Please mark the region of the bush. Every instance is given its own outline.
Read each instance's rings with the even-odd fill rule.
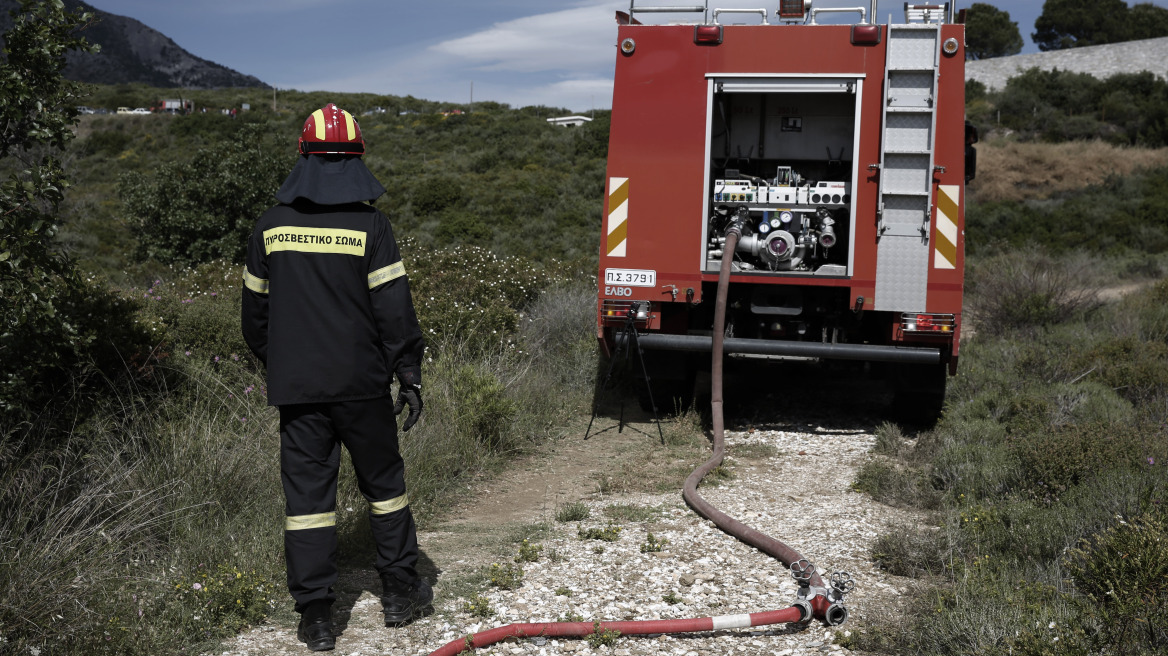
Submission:
[[[294,161],[283,146],[274,142],[272,133],[259,126],[241,131],[235,139],[199,149],[189,161],[164,163],[153,174],[129,173],[122,177],[117,189],[133,234],[138,240],[137,257],[167,264],[196,264],[218,259],[243,262],[248,239],[259,216],[275,203],[274,194],[291,169]]]
[[[931,488],[927,480],[916,470],[895,465],[885,460],[870,460],[861,467],[852,486],[855,490],[867,493],[880,502],[898,506],[922,505],[926,507],[933,507],[939,499],[939,495]]]
[[[1066,322],[1098,307],[1097,295],[1090,282],[1093,271],[1088,261],[1056,261],[1038,250],[1028,250],[991,257],[971,269],[969,278],[971,318],[977,330],[991,334],[1000,334],[1012,330],[1048,326]]]
[[[871,556],[878,566],[894,575],[918,577],[925,576],[940,576],[944,574],[952,556],[951,547],[944,532],[927,530],[909,526],[896,526],[881,534],[872,545]]]
[[[1158,652],[1168,647],[1168,529],[1165,522],[1165,512],[1143,514],[1128,521],[1120,519],[1117,524],[1082,541],[1079,547],[1067,555],[1067,568],[1077,591],[1085,596],[1083,608],[1085,614],[1092,616],[1101,631],[1098,647],[1111,648],[1117,653],[1141,654]]]

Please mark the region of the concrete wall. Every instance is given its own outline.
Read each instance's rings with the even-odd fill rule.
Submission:
[[[1168,79],[1168,37],[1160,38],[1077,48],[972,61],[966,62],[966,80],[975,79],[986,85],[988,89],[1003,89],[1009,77],[1015,76],[1020,72],[1035,67],[1046,70],[1056,69],[1090,74],[1101,79],[1119,73],[1150,71],[1161,78]]]

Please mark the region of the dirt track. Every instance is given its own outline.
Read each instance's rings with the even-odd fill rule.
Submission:
[[[438,592],[434,614],[400,630],[382,627],[376,578],[367,568],[343,569],[335,615],[342,630],[336,654],[424,654],[475,631],[514,622],[553,621],[575,615],[587,621],[682,618],[745,613],[786,607],[794,599],[795,583],[783,566],[723,533],[688,509],[680,498],[681,474],[669,492],[599,493],[600,477],[629,470],[627,463],[647,463],[662,452],[654,426],[641,422],[618,434],[614,416],[597,419],[601,433],[585,441],[581,431],[554,444],[545,454],[523,461],[501,478],[481,486],[461,508],[419,536],[425,570]],[[793,546],[825,571],[848,570],[858,587],[847,603],[852,616],[843,630],[860,630],[874,620],[898,612],[912,581],[889,576],[871,565],[870,545],[888,524],[919,521],[903,511],[877,504],[849,487],[873,442],[879,402],[860,406],[864,388],[816,402],[813,394],[793,387],[778,398],[764,398],[763,407],[729,404],[727,445],[733,479],[700,490],[707,499],[733,516]],[[719,654],[786,655],[847,651],[832,642],[832,633],[815,624],[803,629],[786,626],[685,635],[619,638],[612,646],[591,647],[585,639],[529,639],[477,650],[479,654],[584,654],[700,656]],[[307,653],[290,623],[258,627],[223,645],[216,653],[235,655]],[[510,592],[486,585],[482,572],[492,562],[511,562],[522,534],[544,547],[538,562],[521,563],[526,573],[521,587]],[[577,528],[606,527],[605,508],[613,505],[646,510],[644,518],[613,522],[622,527],[618,541],[580,540]],[[556,509],[574,501],[585,501],[592,515],[580,523],[556,523]],[[486,598],[494,614],[488,618],[472,617],[464,603],[476,594]],[[669,542],[660,553],[641,553],[649,532]],[[750,424],[731,418],[750,416]],[[803,410],[814,402],[815,415]]]

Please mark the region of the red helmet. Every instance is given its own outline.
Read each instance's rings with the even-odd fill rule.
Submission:
[[[331,102],[311,114],[305,122],[299,142],[299,151],[304,154],[349,154],[362,155],[366,149],[357,120],[348,112],[339,108]]]

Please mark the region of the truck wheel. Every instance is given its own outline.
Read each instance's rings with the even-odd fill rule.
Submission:
[[[935,365],[897,364],[891,366],[889,371],[893,390],[892,413],[895,419],[907,423],[931,426],[940,418],[944,403],[947,378],[947,367],[944,363]]]

